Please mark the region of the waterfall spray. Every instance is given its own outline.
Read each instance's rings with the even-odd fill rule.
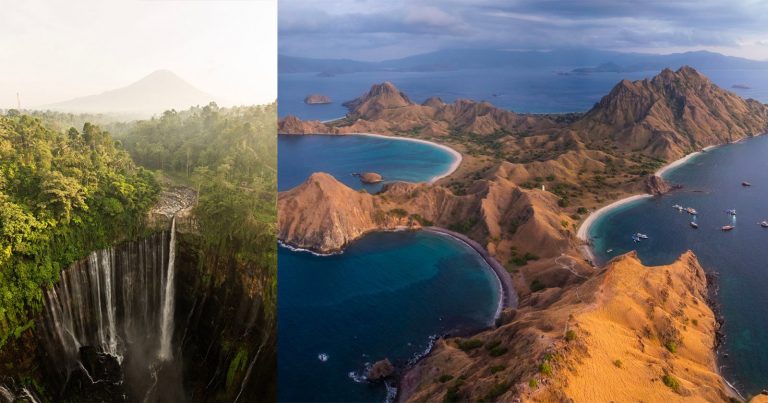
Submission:
[[[167,272],[165,283],[165,289],[163,295],[163,306],[161,326],[161,342],[159,354],[160,360],[165,361],[172,359],[171,343],[173,335],[174,294],[174,266],[176,245],[175,242],[175,215],[172,220],[168,261]]]

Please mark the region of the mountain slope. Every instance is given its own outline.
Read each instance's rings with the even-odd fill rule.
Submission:
[[[124,87],[104,92],[100,94],[81,97],[45,106],[50,109],[72,112],[111,113],[117,113],[147,116],[170,109],[185,109],[191,106],[207,104],[215,100],[214,97],[196,88],[168,70],[158,70],[136,82]]]
[[[572,127],[593,143],[614,144],[627,151],[637,151],[669,160],[677,159],[688,153],[707,146],[729,142],[764,132],[768,129],[768,107],[754,100],[745,100],[734,94],[718,87],[706,77],[690,67],[685,66],[675,71],[666,69],[653,78],[631,82],[627,80],[622,81]]]

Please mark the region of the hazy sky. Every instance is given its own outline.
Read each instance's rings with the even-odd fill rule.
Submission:
[[[16,93],[20,91],[22,107],[32,107],[97,93],[127,85],[159,69],[169,69],[202,91],[237,104],[267,103],[276,100],[277,0],[204,1],[198,0],[93,1],[89,0],[0,0],[0,108],[16,107]]]
[[[344,58],[375,60],[401,57],[442,48],[473,47],[486,47],[498,49],[550,49],[560,47],[587,47],[610,50],[667,53],[690,50],[709,50],[731,55],[763,60],[768,58],[768,0],[624,0],[384,0],[280,0],[279,19],[279,49],[282,54],[298,56]]]

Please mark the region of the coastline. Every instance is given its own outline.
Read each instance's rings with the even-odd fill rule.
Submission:
[[[447,236],[469,247],[483,259],[493,273],[497,281],[500,296],[498,305],[494,316],[494,320],[499,318],[503,309],[508,307],[517,308],[519,299],[512,283],[511,277],[504,267],[493,257],[477,242],[462,234],[439,227],[429,226],[431,227],[421,227],[420,230],[439,235]],[[349,244],[339,250],[328,253],[322,253],[309,249],[297,247],[278,239],[278,246],[296,252],[309,253],[318,257],[341,255]],[[376,232],[390,232],[417,231],[420,229],[407,227],[397,227],[390,229],[379,229],[367,232],[355,240],[362,239],[365,235]]]
[[[423,227],[422,230],[428,232],[448,236],[465,244],[471,248],[482,257],[485,262],[491,269],[497,279],[500,292],[500,299],[494,319],[498,319],[503,309],[508,307],[517,308],[519,301],[517,294],[512,283],[511,277],[504,267],[494,258],[477,242],[462,234],[439,227],[430,226],[432,227]]]
[[[688,162],[693,158],[701,154],[714,148],[719,146],[715,145],[703,148],[702,151],[693,152],[658,169],[653,175],[663,178],[663,175],[669,171],[682,165]]]
[[[463,159],[462,154],[450,147],[445,145],[426,140],[408,137],[386,135],[371,133],[347,133],[346,135],[355,135],[362,136],[383,138],[420,143],[425,144],[444,150],[453,156],[454,160],[446,172],[431,178],[427,183],[432,184],[454,173],[458,169]]]
[[[295,136],[361,136],[382,138],[401,141],[406,141],[426,144],[436,148],[441,149],[452,155],[453,161],[446,171],[431,178],[425,183],[433,184],[439,180],[449,176],[457,170],[463,160],[462,154],[454,149],[446,145],[426,140],[401,136],[386,135],[373,133],[343,133],[339,134],[327,133],[301,134],[296,135],[292,134],[278,133],[278,135]]]
[[[602,207],[597,210],[590,213],[587,217],[580,225],[577,231],[576,237],[585,243],[578,248],[582,253],[583,257],[588,261],[594,264],[595,256],[592,246],[589,241],[589,229],[598,219],[610,211],[623,205],[654,196],[645,192],[644,194],[636,194],[620,199]],[[696,156],[702,153],[702,151],[698,151],[686,155],[658,169],[653,175],[663,179],[663,175],[673,169],[683,165]],[[713,145],[704,148],[703,151],[708,151],[721,145]]]

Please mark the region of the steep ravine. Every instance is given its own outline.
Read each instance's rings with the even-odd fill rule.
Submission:
[[[276,357],[273,320],[265,314],[253,268],[238,266],[231,258],[203,252],[199,236],[193,231],[194,221],[183,217],[179,223],[175,241],[174,272],[169,272],[171,223],[164,219],[154,220],[154,226],[167,229],[152,234],[143,239],[123,242],[111,248],[96,251],[62,271],[61,281],[47,291],[44,307],[31,328],[9,343],[0,353],[0,403],[26,397],[31,401],[163,401],[274,401]],[[168,342],[168,350],[162,351],[164,336]],[[173,277],[172,287],[167,281]]]

